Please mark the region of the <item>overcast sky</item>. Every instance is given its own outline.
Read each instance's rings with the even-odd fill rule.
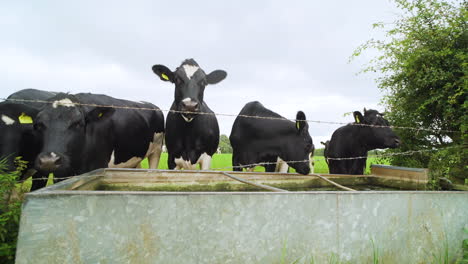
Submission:
[[[149,101],[164,109],[169,109],[173,99],[173,85],[162,81],[150,70],[153,64],[163,64],[174,70],[185,58],[194,58],[207,73],[220,68],[228,72],[227,78],[219,84],[206,87],[204,99],[215,113],[237,114],[247,102],[258,100],[268,108],[288,118],[294,118],[298,110],[305,111],[307,119],[340,122],[352,122],[352,117],[343,113],[370,108],[385,110],[379,103],[383,95],[374,81],[375,76],[364,74],[357,75],[364,63],[377,54],[370,52],[348,64],[349,58],[356,47],[371,38],[384,38],[382,31],[372,29],[372,23],[394,21],[398,13],[393,3],[386,0],[324,1],[320,0],[288,1],[104,1],[87,0],[73,1],[0,1],[0,99],[18,90],[27,88],[76,93],[81,92],[102,93],[118,98]],[[329,138],[338,125],[310,123],[310,133],[317,148],[322,147],[319,142]],[[221,132],[229,136],[234,118],[218,116]]]

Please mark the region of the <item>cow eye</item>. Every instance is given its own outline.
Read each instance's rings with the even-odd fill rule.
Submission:
[[[44,124],[40,122],[36,123],[34,123],[33,128],[36,130],[44,130],[46,128]]]
[[[180,78],[176,78],[175,81],[176,85],[182,85],[184,83],[182,79]]]
[[[80,128],[82,126],[81,122],[77,121],[79,122],[75,122],[70,125],[70,128]]]

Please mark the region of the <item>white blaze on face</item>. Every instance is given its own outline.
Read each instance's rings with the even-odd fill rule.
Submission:
[[[59,100],[53,102],[52,106],[54,107],[52,108],[57,108],[59,106],[69,107],[73,107],[75,106],[75,102],[74,104],[70,99],[66,98]]]
[[[199,68],[198,66],[190,65],[186,64],[184,65],[183,66],[184,70],[189,80],[190,78],[191,80],[191,78],[194,74]]]
[[[15,123],[15,120],[5,115],[2,115],[1,120],[7,125],[11,125]]]

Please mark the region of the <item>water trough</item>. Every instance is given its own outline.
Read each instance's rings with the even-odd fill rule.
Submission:
[[[371,175],[358,176],[342,175],[323,175],[337,183],[359,191],[337,191],[333,185],[312,175],[230,172],[228,174],[256,184],[272,186],[289,192],[268,192],[260,188],[234,180],[218,171],[185,171],[101,169],[76,177],[28,194],[23,206],[16,263],[277,263],[286,258],[288,262],[309,263],[312,258],[318,263],[327,263],[332,256],[353,263],[371,263],[376,250],[384,263],[427,263],[437,254],[443,254],[447,242],[450,255],[453,259],[461,255],[461,242],[468,237],[462,230],[468,223],[468,192],[441,192],[425,191],[428,170],[373,165]]]

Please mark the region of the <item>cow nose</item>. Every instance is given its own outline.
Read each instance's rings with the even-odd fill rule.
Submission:
[[[181,103],[183,103],[183,107],[185,111],[188,111],[193,112],[197,110],[198,106],[198,102],[191,100],[186,100]]]
[[[50,152],[52,153],[44,154],[40,155],[38,158],[38,166],[40,170],[47,171],[51,172],[52,171],[56,170],[61,164],[61,157],[54,153],[54,152]]]
[[[401,141],[399,138],[396,138],[394,142],[396,146],[400,146],[402,142]]]

